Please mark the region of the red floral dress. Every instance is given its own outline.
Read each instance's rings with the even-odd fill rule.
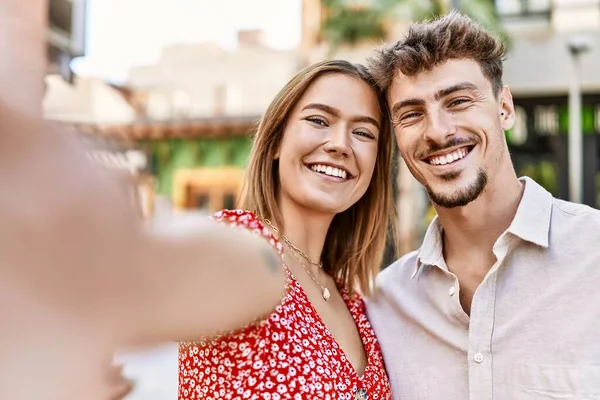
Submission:
[[[206,342],[181,344],[179,352],[179,400],[206,399],[254,399],[258,400],[309,399],[331,400],[336,399],[381,400],[391,399],[390,388],[378,342],[366,316],[364,303],[358,295],[350,297],[345,289],[340,291],[355,321],[364,345],[368,360],[364,373],[359,376],[336,341],[323,322],[299,284],[288,269],[288,289],[281,303],[270,316],[243,329]],[[244,226],[264,236],[282,253],[282,246],[256,216],[250,212],[225,210],[216,214],[214,218],[235,225]]]

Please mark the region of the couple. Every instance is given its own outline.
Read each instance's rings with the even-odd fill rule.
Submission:
[[[241,204],[244,211],[221,211],[216,220],[257,231],[282,253],[287,280],[286,293],[275,310],[243,328],[179,346],[179,399],[188,399],[568,399],[600,399],[600,213],[587,207],[558,200],[529,178],[518,178],[512,165],[504,134],[514,124],[515,112],[510,90],[502,84],[503,46],[479,26],[456,12],[437,20],[413,25],[404,39],[375,53],[366,68],[341,61],[326,61],[303,70],[277,95],[258,127]],[[394,215],[390,179],[393,130],[401,154],[413,176],[425,187],[438,215],[427,231],[422,247],[397,261],[377,276],[388,230]]]

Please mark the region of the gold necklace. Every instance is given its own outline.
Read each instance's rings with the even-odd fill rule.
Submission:
[[[323,267],[322,262],[316,262],[314,261],[310,258],[290,241],[285,235],[282,235],[282,238],[287,245],[297,253],[303,257],[309,264],[314,265],[320,268],[322,268]]]
[[[322,285],[321,283],[317,281],[317,280],[308,268],[296,254],[296,253],[292,247],[290,245],[290,248],[291,252],[300,264],[305,270],[311,279],[321,288],[322,292],[322,296],[325,301],[328,301],[330,297],[330,293],[327,287]]]
[[[314,261],[300,249],[291,242],[285,235],[281,235],[279,234],[279,230],[272,224],[270,220],[266,219],[265,218],[265,223],[271,227],[276,234],[280,236],[289,247],[294,250],[304,258],[309,264],[317,266],[317,267],[322,268],[323,266],[322,262],[316,262]]]
[[[322,292],[322,296],[325,301],[328,301],[330,297],[330,293],[327,287],[323,285],[319,282],[317,280],[306,265],[302,261],[297,255],[298,253],[304,258],[311,264],[322,268],[322,263],[317,263],[313,261],[303,252],[290,241],[286,236],[282,234],[280,235],[278,230],[268,219],[264,219],[265,223],[271,227],[275,233],[281,237],[290,249],[290,251],[300,264],[305,270],[311,279],[320,287]]]

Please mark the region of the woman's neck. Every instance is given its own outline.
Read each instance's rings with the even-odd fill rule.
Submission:
[[[282,227],[276,227],[280,230],[280,234],[285,236],[292,245],[287,247],[295,247],[303,253],[309,259],[317,263],[321,262],[321,257],[328,231],[334,216],[326,214],[314,212],[313,210],[301,209],[295,205],[289,204],[286,202],[281,202],[280,207],[282,219]],[[319,267],[314,265],[311,266],[307,265],[311,270]]]

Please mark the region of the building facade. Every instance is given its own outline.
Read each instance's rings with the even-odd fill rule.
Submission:
[[[511,87],[517,111],[517,124],[507,136],[518,172],[532,176],[558,197],[569,200],[568,134],[570,117],[568,105],[570,85],[577,81],[582,94],[582,110],[581,121],[583,136],[583,193],[582,202],[600,209],[600,101],[600,0],[554,0],[520,1],[496,0],[496,6],[506,28],[512,39],[512,46],[505,63],[504,81]]]
[[[153,193],[164,199],[176,210],[200,210],[209,212],[219,208],[235,206],[256,122],[277,93],[296,72],[307,64],[334,57],[362,63],[381,39],[367,40],[337,47],[334,52],[322,35],[322,25],[329,13],[321,0],[304,0],[302,9],[303,31],[301,47],[293,51],[278,51],[264,46],[260,31],[251,30],[239,32],[237,50],[228,51],[213,44],[204,43],[166,48],[157,64],[132,68],[125,86],[118,87],[90,78],[75,78],[71,84],[49,76],[45,108],[48,117],[72,122],[83,132],[92,132],[122,151],[141,151],[147,158],[146,172],[153,177]],[[496,0],[495,5],[502,25],[511,38],[511,46],[505,62],[504,83],[511,87],[517,109],[517,123],[506,135],[518,174],[530,175],[558,197],[569,199],[568,148],[569,109],[568,102],[569,85],[577,77],[583,96],[582,122],[584,147],[583,202],[595,207],[600,207],[600,139],[600,62],[600,0]],[[394,183],[399,215],[400,251],[404,253],[418,246],[427,224],[434,215],[424,192],[400,160]],[[392,12],[386,22],[387,40],[394,40],[404,32],[409,21],[402,12]],[[576,64],[572,55],[573,46],[584,46]],[[370,2],[356,0],[356,7],[362,7]]]

